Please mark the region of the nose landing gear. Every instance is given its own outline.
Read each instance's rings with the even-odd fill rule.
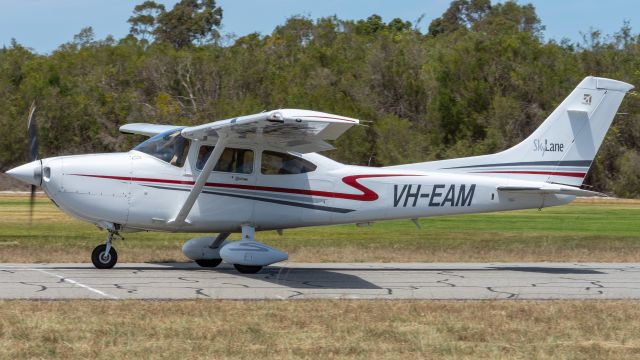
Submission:
[[[118,236],[120,235],[116,232],[109,230],[108,236],[105,244],[99,245],[93,250],[91,257],[92,262],[95,267],[99,269],[109,269],[114,267],[117,262],[117,253],[114,247],[112,247],[112,241],[114,236]]]

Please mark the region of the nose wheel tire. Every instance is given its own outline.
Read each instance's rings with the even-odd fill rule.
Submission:
[[[114,267],[117,262],[117,253],[114,247],[111,247],[109,253],[106,253],[106,246],[107,245],[103,244],[96,247],[93,251],[91,257],[92,262],[96,268],[101,269],[109,269]]]
[[[262,269],[262,266],[242,265],[238,264],[234,264],[235,269],[239,272],[245,274],[254,274],[258,272]]]
[[[195,260],[195,261],[200,267],[209,268],[214,268],[218,266],[222,261],[222,259],[198,259],[200,260]]]

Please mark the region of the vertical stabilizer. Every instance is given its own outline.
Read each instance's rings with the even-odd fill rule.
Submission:
[[[511,148],[496,154],[424,163],[403,165],[399,167],[424,170],[472,173],[498,177],[512,178],[580,186],[602,142],[625,95],[634,86],[620,81],[595,77],[586,77],[528,138]]]

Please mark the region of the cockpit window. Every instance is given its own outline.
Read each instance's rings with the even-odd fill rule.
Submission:
[[[136,150],[148,154],[177,167],[181,167],[184,165],[188,152],[190,143],[188,140],[181,136],[181,130],[171,130],[152,137],[134,148]]]
[[[263,151],[262,156],[261,172],[265,175],[274,175],[297,174],[305,173],[314,171],[317,167],[316,165],[306,160],[289,154],[270,151]]]

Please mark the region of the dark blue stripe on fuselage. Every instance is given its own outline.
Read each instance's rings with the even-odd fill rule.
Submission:
[[[348,213],[356,210],[316,205],[312,204],[300,203],[291,201],[265,198],[249,195],[233,194],[209,190],[203,190],[202,193],[223,196],[240,198],[273,203],[283,205],[299,207],[323,211],[339,213]],[[190,192],[192,189],[182,188],[178,188],[154,185],[141,185],[143,186],[167,190],[173,190]]]
[[[566,161],[546,161],[524,162],[498,163],[490,164],[472,165],[453,167],[441,168],[444,169],[452,169],[475,168],[493,167],[530,166],[558,166],[589,167],[593,161],[587,160],[568,160]]]

